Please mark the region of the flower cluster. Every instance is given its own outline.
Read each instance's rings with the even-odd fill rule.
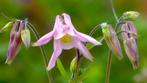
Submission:
[[[27,21],[25,20],[15,20],[10,22],[9,22],[5,25],[1,31],[3,31],[5,29],[10,27],[11,28],[10,37],[8,50],[7,54],[7,58],[6,62],[7,64],[11,64],[14,59],[19,51],[20,47],[22,43],[22,41],[27,48],[30,46],[30,33],[28,28],[27,27]]]
[[[139,63],[138,59],[139,57],[137,45],[137,32],[134,24],[132,20],[136,19],[137,18],[139,14],[138,12],[131,11],[129,12],[125,12],[119,21],[119,25],[120,23],[121,25],[117,27],[115,27],[115,31],[112,27],[112,26],[106,23],[102,23],[101,25],[104,38],[107,44],[110,49],[114,54],[115,55],[120,59],[124,58],[123,57],[121,49],[120,43],[117,36],[117,31],[116,31],[118,27],[119,29],[119,27],[121,28],[119,33],[118,31],[118,34],[121,33],[121,35],[123,42],[126,53],[132,64],[134,69],[136,69],[138,67]]]
[[[55,19],[55,23],[52,31],[51,31],[43,36],[34,43],[33,42],[33,46],[41,46],[46,44],[52,40],[54,41],[54,50],[51,57],[48,65],[47,70],[50,70],[55,66],[56,62],[56,61],[61,54],[63,50],[68,50],[74,48],[78,50],[83,56],[91,61],[93,61],[93,58],[91,54],[85,45],[85,42],[89,42],[93,44],[94,45],[100,45],[102,44],[93,38],[87,35],[77,31],[73,25],[71,21],[71,19],[69,15],[65,13],[61,14],[63,15],[57,15]],[[103,36],[110,50],[120,59],[124,58],[121,50],[121,46],[119,40],[117,36],[117,28],[121,27],[120,31],[122,38],[124,46],[126,53],[131,61],[134,68],[137,68],[139,64],[138,57],[139,57],[137,45],[137,32],[132,20],[136,19],[137,18],[139,14],[140,13],[132,11],[124,13],[120,19],[118,24],[122,24],[118,27],[115,27],[115,29],[110,25],[106,23],[102,23],[101,25],[103,34]],[[9,46],[7,54],[7,58],[6,62],[7,64],[11,64],[14,59],[19,51],[20,47],[22,43],[22,41],[27,48],[30,46],[30,41],[31,41],[29,28],[27,27],[28,23],[26,20],[14,20],[5,25],[3,29],[1,31],[5,29],[6,28],[10,27],[12,28],[11,30],[10,37]]]

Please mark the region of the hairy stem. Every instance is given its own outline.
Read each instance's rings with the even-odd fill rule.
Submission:
[[[48,62],[47,55],[43,46],[40,46],[40,50],[42,54],[45,66],[46,67],[47,67]],[[35,28],[31,23],[28,23],[28,26],[31,30],[35,36],[37,40],[41,37],[40,36],[36,29]],[[52,80],[51,73],[50,72],[46,70],[46,71],[48,78],[49,83],[53,83]],[[45,68],[45,69],[46,69],[46,68]]]

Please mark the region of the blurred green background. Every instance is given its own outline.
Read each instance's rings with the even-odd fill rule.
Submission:
[[[6,17],[12,18],[23,19],[28,18],[31,23],[36,27],[41,36],[50,31],[51,31],[54,23],[55,17],[57,14],[68,13],[71,17],[74,25],[78,31],[88,34],[92,28],[99,24],[103,22],[108,22],[114,26],[116,22],[112,13],[110,5],[109,0],[0,0],[0,29],[10,20]],[[147,55],[146,57],[147,51],[147,27],[147,0],[114,0],[114,5],[119,18],[123,12],[131,10],[138,11],[141,15],[135,22],[138,31],[139,43],[138,50],[139,48],[140,59],[139,57],[140,66],[137,70],[133,70],[132,66],[125,53],[124,54],[124,59],[120,62],[115,56],[113,57],[111,74],[110,79],[110,83],[147,83]],[[47,78],[45,70],[46,69],[44,65],[42,56],[40,52],[39,48],[35,48],[31,47],[27,50],[23,45],[18,55],[12,64],[10,65],[5,64],[6,57],[9,39],[9,35],[10,29],[0,34],[0,83],[48,83]],[[91,52],[95,58],[95,62],[91,62],[85,59],[82,60],[81,70],[82,70],[85,77],[83,83],[105,83],[105,71],[107,62],[108,52],[108,48],[104,42],[102,46],[94,47]],[[64,51],[60,57],[69,75],[71,75],[69,68],[70,61],[71,61],[75,54],[72,49],[71,51]],[[53,78],[55,83],[67,83],[60,73],[56,66],[52,71]],[[48,44],[44,46],[49,59],[53,51],[52,45],[53,41]],[[94,36],[95,37],[103,36],[99,30]],[[37,41],[32,35],[32,42]]]

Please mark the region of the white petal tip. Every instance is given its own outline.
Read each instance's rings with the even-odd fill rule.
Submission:
[[[6,64],[10,65],[12,62],[13,61],[8,59],[5,61],[5,65]]]
[[[89,59],[92,63],[94,61],[94,57],[90,57]]]
[[[97,45],[102,45],[102,43],[101,42],[97,42],[96,46]]]
[[[39,46],[37,43],[33,43],[32,46],[34,47]]]

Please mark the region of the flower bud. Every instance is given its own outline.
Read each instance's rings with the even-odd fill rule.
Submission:
[[[70,64],[70,71],[73,72],[75,71],[77,65],[77,61],[78,59],[76,55],[75,59],[74,57]]]
[[[135,69],[139,66],[138,57],[139,57],[138,52],[137,45],[135,39],[131,38],[127,40],[124,40],[124,46],[126,53],[128,56],[128,57],[130,60],[132,64],[134,69]]]
[[[9,48],[8,47],[7,58],[6,63],[9,64],[11,64],[14,59],[16,56],[18,52],[22,41],[21,42],[20,33],[20,27],[19,29],[20,25],[20,21],[16,21],[13,25],[10,35]]]
[[[140,14],[138,12],[134,11],[128,11],[124,13],[123,14],[123,19],[126,20],[134,20],[139,17]]]
[[[108,23],[104,23],[102,24],[101,24],[103,35],[104,38],[110,50],[112,50],[112,51],[114,54],[115,55],[120,59],[124,58],[123,57],[121,50],[121,47],[118,39],[116,35],[116,33],[112,27],[113,26],[106,24]]]
[[[121,31],[124,31],[121,33],[123,40],[123,42],[126,53],[132,64],[134,69],[136,69],[138,66],[139,65],[138,58],[139,57],[137,45],[137,32],[135,27],[133,23],[134,22],[128,21],[126,21],[126,23],[122,25]]]
[[[14,59],[19,51],[19,50],[22,42],[22,40],[26,47],[29,47],[30,43],[30,33],[26,26],[26,22],[23,20],[17,20],[13,23],[10,35],[9,48],[8,47],[7,58],[6,63],[9,64],[11,64]]]

